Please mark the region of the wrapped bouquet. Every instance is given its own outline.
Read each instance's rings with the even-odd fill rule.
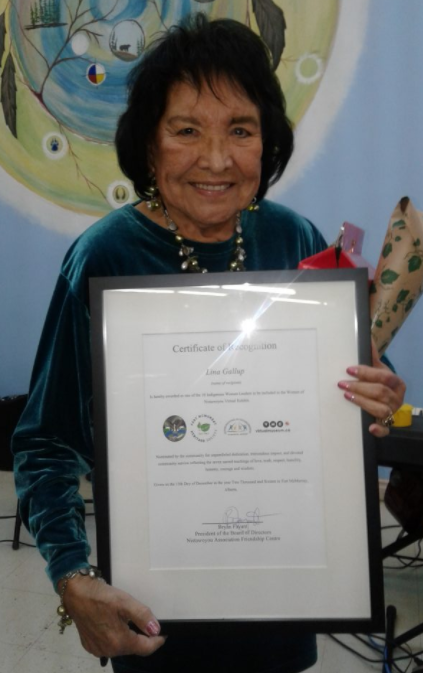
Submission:
[[[370,309],[372,334],[380,355],[384,352],[414,307],[423,290],[423,213],[416,210],[408,197],[403,197],[398,203],[391,216],[383,246],[382,251],[370,289]]]
[[[372,335],[378,349],[379,355],[382,355],[410,313],[423,291],[423,213],[416,210],[408,197],[402,197],[392,213],[376,270],[371,267],[361,255],[364,231],[347,222],[342,227],[336,243],[325,251],[303,260],[298,266],[302,269],[367,267],[370,281],[370,310]]]

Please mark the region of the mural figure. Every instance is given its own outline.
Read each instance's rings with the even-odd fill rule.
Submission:
[[[270,50],[274,68],[280,79],[288,102],[288,113],[295,126],[299,126],[313,101],[326,74],[343,10],[339,0],[322,0],[317,10],[314,0],[304,0],[301,6],[294,0],[241,0],[230,3],[225,0],[182,0],[174,3],[158,0],[0,0],[0,194],[0,198],[27,205],[34,199],[39,213],[43,212],[43,203],[52,205],[40,219],[42,223],[55,228],[66,227],[66,218],[54,216],[54,206],[87,216],[86,226],[112,208],[120,207],[135,197],[132,187],[121,175],[116,161],[113,142],[117,120],[125,104],[127,76],[150,42],[189,14],[202,11],[214,18],[226,16],[247,24],[260,34]],[[367,0],[358,0],[362,15]]]

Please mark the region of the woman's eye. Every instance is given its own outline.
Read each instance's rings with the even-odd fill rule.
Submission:
[[[184,128],[179,131],[178,134],[181,135],[186,136],[190,136],[194,134],[194,129],[190,127],[186,128]]]
[[[247,137],[250,135],[248,131],[244,128],[236,127],[233,131],[235,135],[242,138]]]

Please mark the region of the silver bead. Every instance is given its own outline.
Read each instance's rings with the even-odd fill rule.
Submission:
[[[182,245],[181,248],[182,253],[187,256],[188,256],[195,250],[191,247],[189,247],[185,245]]]

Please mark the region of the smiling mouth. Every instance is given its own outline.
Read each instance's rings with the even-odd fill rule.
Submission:
[[[195,183],[191,183],[195,188],[200,189],[206,191],[222,192],[227,190],[231,187],[231,183],[219,184]]]

